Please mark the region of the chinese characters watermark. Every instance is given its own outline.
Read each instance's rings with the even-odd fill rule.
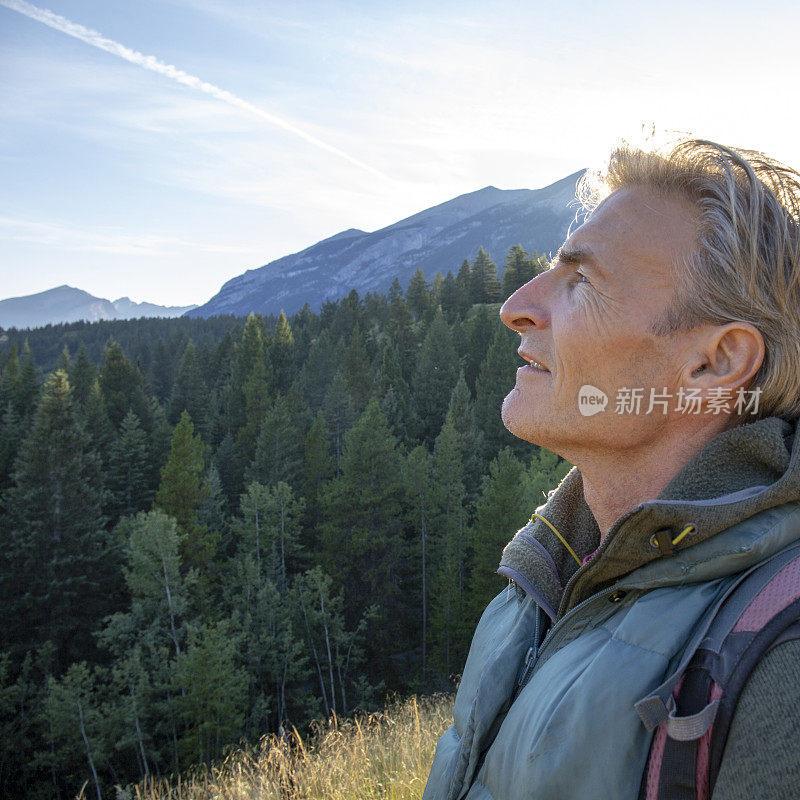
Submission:
[[[677,393],[669,392],[665,386],[660,392],[655,389],[621,387],[617,392],[613,407],[614,413],[621,415],[626,414],[668,414],[670,402],[674,400],[673,410],[680,413],[701,413],[717,415],[721,413],[757,414],[762,388],[758,387],[751,390],[740,388],[734,391],[720,387],[710,388],[703,398],[700,388],[687,389],[682,386]],[[603,391],[587,383],[579,391],[578,406],[582,416],[591,416],[605,410],[608,403],[608,397]]]

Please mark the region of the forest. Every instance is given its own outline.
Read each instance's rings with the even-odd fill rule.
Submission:
[[[382,707],[387,697],[450,690],[458,679],[475,625],[486,603],[508,584],[495,573],[503,547],[571,466],[553,454],[510,436],[501,423],[500,404],[514,383],[519,336],[501,325],[499,302],[547,266],[545,258],[514,246],[500,271],[486,251],[429,282],[419,269],[404,290],[397,279],[386,293],[357,294],[278,317],[140,320],[69,324],[0,332],[0,601],[4,617],[0,639],[0,795],[68,799],[86,786],[86,797],[114,797],[114,787],[181,772],[223,758],[228,748],[321,719]]]

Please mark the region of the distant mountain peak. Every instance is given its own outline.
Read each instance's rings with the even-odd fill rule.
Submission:
[[[106,299],[96,297],[85,291],[65,284],[56,287],[31,295],[0,300],[0,326],[4,328],[32,328],[47,325],[85,320],[90,321],[147,317],[178,317],[197,306],[168,307],[147,303],[134,303],[127,296],[112,302]]]
[[[464,259],[474,259],[480,245],[501,265],[507,251],[515,245],[540,252],[551,252],[562,243],[575,213],[567,206],[575,195],[575,186],[582,170],[541,189],[504,190],[489,186],[463,194],[370,233],[350,228],[297,252],[245,272],[225,283],[217,295],[187,315],[205,317],[224,314],[245,315],[251,312],[266,314],[293,313],[307,303],[318,308],[324,300],[342,297],[354,288],[360,293],[386,290],[396,276],[406,286],[416,268],[421,268],[429,280],[438,272],[457,271]]]

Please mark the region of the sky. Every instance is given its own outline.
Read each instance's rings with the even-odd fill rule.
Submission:
[[[542,187],[584,167],[599,167],[621,138],[636,143],[655,128],[657,140],[687,134],[762,151],[800,169],[800,112],[797,101],[799,6],[788,2],[672,2],[663,10],[642,2],[439,1],[285,0],[46,0],[46,4],[0,0],[0,298],[31,294],[66,283],[112,300],[122,296],[168,305],[202,304],[230,278],[349,228],[372,231],[458,195],[490,185],[505,189]]]

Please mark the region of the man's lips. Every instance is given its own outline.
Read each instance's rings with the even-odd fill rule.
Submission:
[[[549,372],[549,370],[545,364],[533,355],[518,349],[519,355],[530,364],[531,368],[535,369],[542,372]]]

